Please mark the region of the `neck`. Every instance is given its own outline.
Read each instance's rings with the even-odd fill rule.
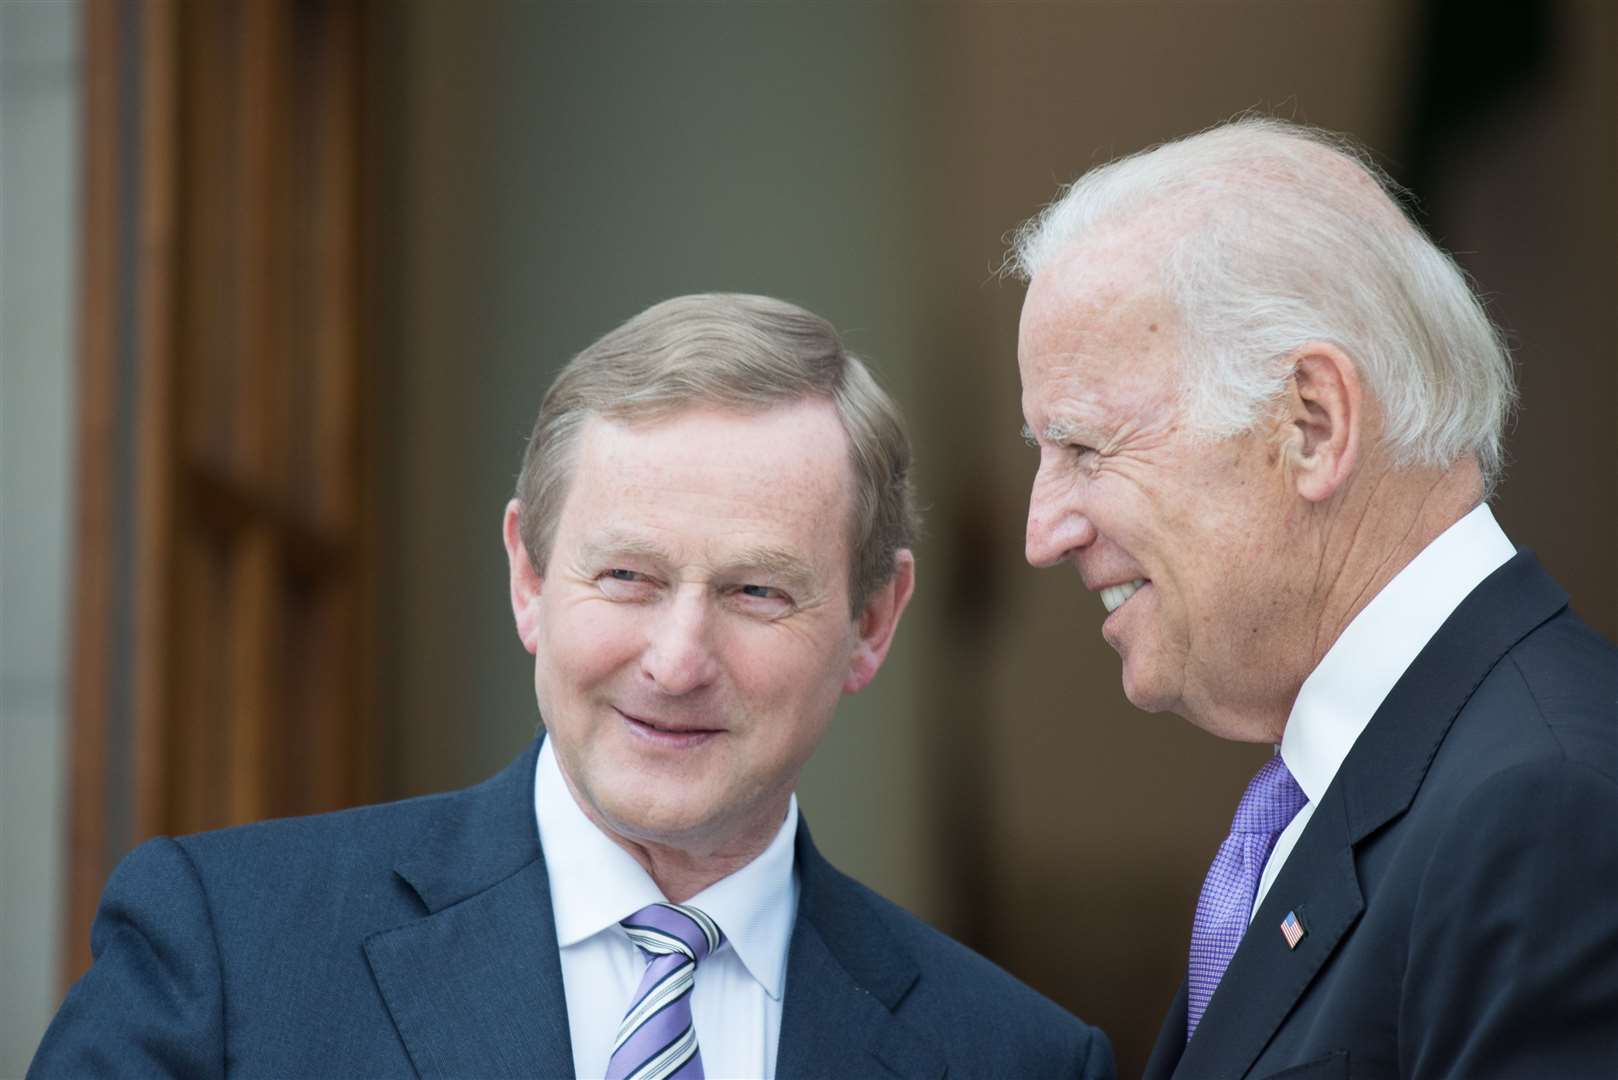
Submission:
[[[634,840],[608,830],[607,835],[632,856],[644,868],[666,898],[673,903],[683,903],[718,881],[743,868],[761,855],[773,837],[773,833],[754,844],[727,851],[697,854],[675,847]]]
[[[1319,527],[1312,609],[1317,612],[1306,674],[1314,669],[1351,622],[1389,582],[1442,533],[1478,505],[1482,496],[1481,476],[1475,464],[1469,461],[1443,470],[1381,470],[1359,480],[1338,505],[1325,509],[1326,516]]]
[[[635,859],[671,903],[682,903],[757,859],[775,838],[789,810],[792,789],[750,820],[676,835],[654,835],[608,819],[589,799],[582,798],[558,757],[559,772],[575,805],[596,828]]]
[[[1268,627],[1266,662],[1245,671],[1235,685],[1222,685],[1218,694],[1182,703],[1183,714],[1199,727],[1227,739],[1279,743],[1301,687],[1356,616],[1420,551],[1482,501],[1481,475],[1470,460],[1447,469],[1392,469],[1370,463],[1326,503],[1296,505],[1275,556],[1288,568],[1275,574],[1280,620]]]

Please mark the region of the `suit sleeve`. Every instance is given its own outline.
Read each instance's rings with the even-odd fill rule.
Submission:
[[[1116,1080],[1117,1074],[1113,1052],[1108,1037],[1098,1028],[1091,1027],[1089,1031],[1086,1052],[1076,1074],[1084,1080]]]
[[[1550,762],[1521,766],[1491,779],[1463,802],[1445,830],[1423,882],[1411,928],[1400,1013],[1402,1075],[1412,1077],[1618,1076],[1618,899],[1618,786],[1612,778],[1582,763]]]
[[[223,1075],[223,1000],[220,963],[205,894],[194,864],[179,843],[165,838],[143,844],[122,861],[107,884],[90,934],[94,964],[69,992],[40,1044],[28,1074],[29,1080],[68,1077],[209,1077]]]

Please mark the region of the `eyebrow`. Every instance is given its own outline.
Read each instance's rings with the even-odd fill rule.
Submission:
[[[1046,441],[1060,443],[1072,437],[1076,430],[1076,425],[1070,422],[1058,421],[1053,421],[1045,427],[1043,434]],[[1021,429],[1021,435],[1024,440],[1032,441],[1035,437],[1033,430],[1026,422]]]
[[[756,547],[743,550],[727,560],[723,570],[728,574],[751,571],[760,572],[795,586],[811,583],[815,577],[812,568],[798,556],[782,549],[765,547]]]
[[[757,572],[798,588],[814,582],[814,569],[800,557],[784,549],[769,547],[751,547],[733,554],[717,569],[719,574],[733,576],[739,573]],[[631,557],[668,563],[670,557],[664,548],[644,538],[609,527],[595,537],[581,544],[580,550],[586,562],[609,561],[614,558]]]

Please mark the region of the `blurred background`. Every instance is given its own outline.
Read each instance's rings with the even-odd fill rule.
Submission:
[[[802,783],[801,800],[821,848],[837,863],[1111,1033],[1125,1075],[1137,1073],[1180,978],[1195,895],[1243,785],[1264,754],[1131,709],[1098,629],[1103,610],[1072,573],[1035,573],[1022,562],[1023,510],[1035,459],[1021,442],[1014,336],[1023,288],[996,276],[1008,232],[1088,166],[1254,108],[1353,134],[1413,193],[1420,220],[1473,274],[1515,347],[1524,399],[1496,512],[1517,543],[1535,548],[1599,631],[1618,636],[1618,381],[1615,371],[1615,9],[1603,0],[1476,6],[1457,0],[1084,4],[691,3],[0,2],[0,973],[0,1076],[19,1076],[66,986],[88,963],[88,924],[107,871],[142,838],[457,787],[486,777],[520,751],[536,730],[529,660],[512,633],[498,523],[539,398],[559,364],[606,330],[658,299],[703,289],[775,293],[828,316],[875,367],[911,417],[927,520],[916,600],[883,676],[845,708]]]

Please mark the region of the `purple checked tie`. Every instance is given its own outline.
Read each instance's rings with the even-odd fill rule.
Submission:
[[[1204,882],[1195,913],[1190,950],[1187,1039],[1194,1033],[1216,988],[1247,929],[1260,877],[1278,836],[1308,800],[1279,755],[1275,756],[1261,769],[1248,786],[1238,806],[1227,838],[1222,842]]]
[[[689,1004],[696,966],[722,943],[724,937],[712,919],[695,907],[658,902],[641,909],[621,922],[631,939],[649,959],[644,976],[620,1025],[606,1073],[606,1080],[703,1080],[704,1072]]]

